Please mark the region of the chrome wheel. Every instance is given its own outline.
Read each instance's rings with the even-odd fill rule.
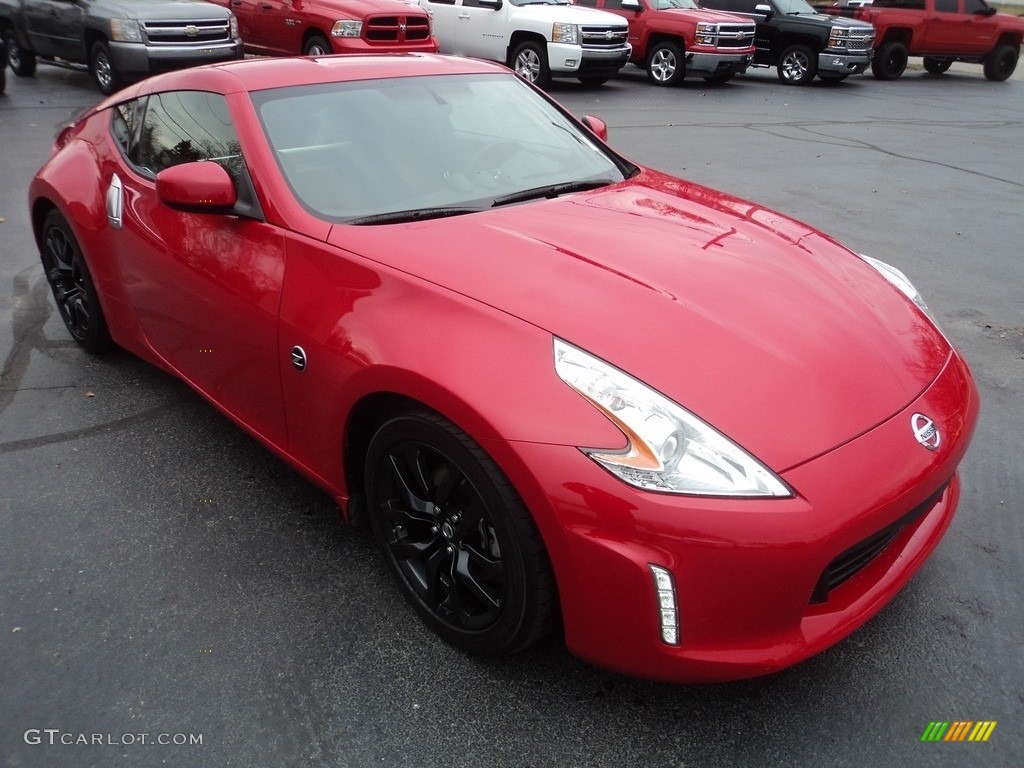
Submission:
[[[650,50],[646,62],[646,67],[648,78],[653,84],[661,86],[672,86],[680,84],[685,76],[685,66],[681,48],[675,43],[666,41],[658,43]]]
[[[810,49],[802,45],[794,45],[783,52],[778,65],[778,76],[784,83],[792,85],[803,85],[809,82],[815,77],[817,69],[817,63],[813,53]]]
[[[532,49],[526,49],[520,51],[515,60],[514,67],[514,71],[522,78],[532,83],[536,83],[539,77],[541,69],[540,57],[536,51]]]
[[[333,52],[327,40],[319,35],[315,35],[306,42],[304,51],[304,55],[311,56],[320,56],[331,55]]]

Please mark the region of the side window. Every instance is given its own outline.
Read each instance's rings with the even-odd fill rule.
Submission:
[[[987,10],[987,6],[980,0],[964,0],[964,14],[984,14]]]
[[[605,5],[603,6],[607,9],[618,10],[622,10],[622,0],[605,0]]]
[[[948,13],[956,13],[958,10],[958,0],[935,0],[935,9],[937,12]]]
[[[134,154],[137,150],[140,123],[146,102],[146,97],[118,104],[112,111],[111,133],[114,139],[127,159],[136,164],[137,160]]]
[[[597,0],[575,0],[575,4],[582,6],[595,8],[598,7]]]
[[[153,95],[149,97],[141,127],[136,165],[154,175],[167,168],[183,163],[204,160],[218,162],[229,172],[237,187],[241,183],[243,168],[240,146],[224,97],[218,94],[196,91],[180,91]]]
[[[428,0],[429,3],[434,4],[438,4],[453,5],[455,4],[455,0]]]

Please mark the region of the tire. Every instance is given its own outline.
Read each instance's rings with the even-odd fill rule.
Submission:
[[[375,538],[405,595],[430,627],[445,640],[469,653],[492,656],[508,655],[523,650],[541,639],[553,627],[558,609],[552,570],[541,537],[528,511],[503,473],[473,440],[448,420],[428,410],[412,409],[394,415],[377,430],[367,449],[365,484],[368,511]]]
[[[605,84],[609,79],[608,77],[590,76],[583,76],[577,78],[580,83],[588,87],[599,87]]]
[[[123,81],[116,69],[110,53],[109,47],[105,41],[96,41],[90,50],[89,69],[100,91],[106,95],[113,94],[123,86]]]
[[[811,82],[817,73],[817,57],[810,47],[801,44],[797,44],[789,47],[782,52],[777,67],[778,78],[787,85],[803,86]]]
[[[1019,47],[1009,44],[1000,44],[984,59],[983,71],[987,80],[999,82],[1004,81],[1012,75],[1015,69],[1019,55]]]
[[[678,43],[666,40],[654,44],[650,49],[646,58],[646,69],[648,78],[651,83],[660,86],[679,86],[685,78],[685,62],[682,49]]]
[[[532,40],[521,43],[515,50],[512,56],[511,67],[523,79],[541,88],[545,88],[550,84],[551,75],[545,46]]]
[[[928,56],[923,56],[923,63],[925,70],[932,75],[940,75],[946,72],[950,67],[953,62],[953,58],[944,58]]]
[[[879,46],[872,60],[871,67],[873,75],[880,80],[889,81],[898,79],[905,71],[908,61],[908,52],[906,46],[896,41],[888,41]]]
[[[18,43],[11,30],[4,30],[4,39],[7,43],[8,59],[9,64],[15,75],[22,77],[28,77],[34,75],[36,70],[37,60],[35,53],[24,50]]]
[[[68,223],[60,212],[55,209],[48,213],[43,223],[41,259],[45,275],[54,297],[59,312],[72,338],[88,352],[95,354],[105,351],[110,345],[109,333],[94,284],[83,253]]]
[[[328,40],[323,35],[315,34],[306,41],[303,48],[303,55],[308,56],[320,56],[333,54],[333,51]]]
[[[819,72],[817,76],[821,81],[828,83],[839,83],[847,79],[849,75],[845,73],[823,72]]]
[[[703,79],[708,83],[714,85],[721,85],[727,83],[733,79],[736,73],[730,72],[731,73],[706,76]]]

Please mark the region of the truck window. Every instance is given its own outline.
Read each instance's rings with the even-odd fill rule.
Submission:
[[[873,4],[876,7],[897,8],[913,10],[925,10],[925,0],[875,0]]]
[[[948,13],[956,13],[958,10],[958,0],[935,0],[935,9],[937,12]]]
[[[988,6],[981,0],[964,0],[964,14],[982,14],[987,12]]]

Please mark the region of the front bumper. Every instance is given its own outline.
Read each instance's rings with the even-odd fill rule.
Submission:
[[[735,54],[727,54],[691,52],[686,54],[686,68],[688,74],[695,74],[704,76],[732,74],[741,74],[752,64],[753,53],[739,55]]]
[[[119,75],[129,77],[147,75],[202,64],[221,62],[243,58],[243,45],[241,39],[229,42],[218,43],[200,47],[171,45],[149,46],[139,43],[109,42],[112,61]]]
[[[613,49],[589,49],[567,44],[548,42],[547,47],[549,68],[553,76],[613,76],[628,62],[632,49],[628,44],[621,48]]]
[[[488,446],[498,457],[506,447],[515,452],[502,461],[535,516],[545,538],[557,576],[568,648],[586,661],[628,674],[671,682],[721,681],[767,674],[804,660],[843,639],[887,604],[923,564],[951,522],[961,491],[956,469],[967,448],[978,414],[977,391],[964,362],[953,352],[940,375],[914,403],[879,426],[832,451],[781,473],[798,495],[789,499],[711,499],[642,492],[622,484],[572,447],[520,443]],[[678,601],[679,645],[666,645],[660,638],[660,608],[649,564],[663,567],[673,574]],[[886,545],[846,581],[831,588],[821,603],[822,576],[883,532],[891,535]],[[935,419],[944,437],[935,453],[916,443],[910,420],[918,411]]]
[[[818,72],[833,72],[839,74],[859,74],[865,71],[871,63],[872,51],[854,54],[830,53],[826,51],[818,54]]]

